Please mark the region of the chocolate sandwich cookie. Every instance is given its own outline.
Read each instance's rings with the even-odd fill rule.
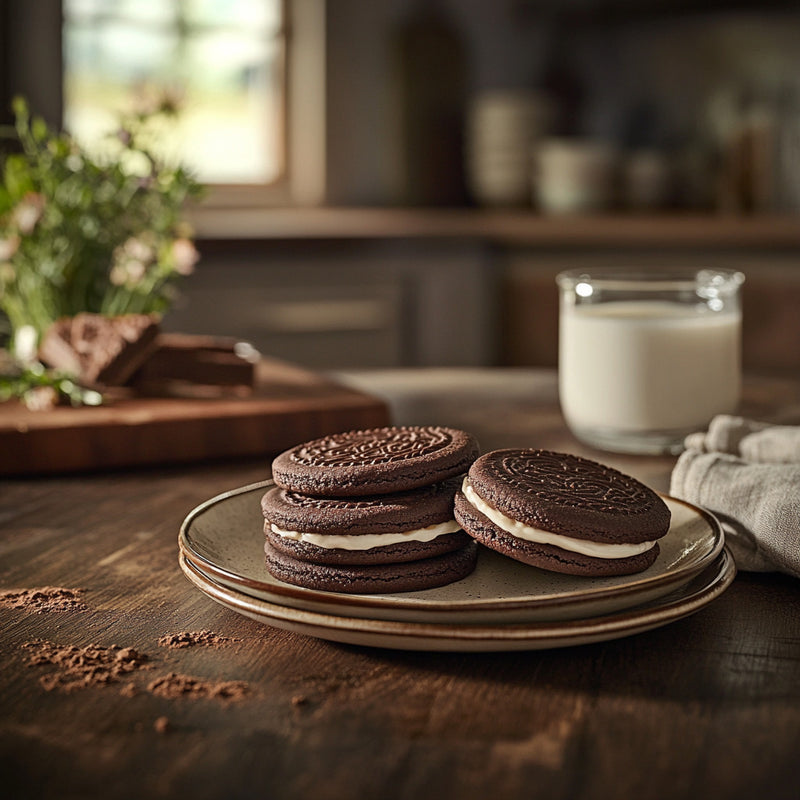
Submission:
[[[454,496],[461,483],[461,476],[440,483],[407,492],[360,498],[323,498],[300,494],[278,487],[268,490],[261,499],[261,506],[265,521],[265,536],[274,549],[299,560],[331,564],[369,564],[406,562],[437,555],[463,547],[471,540],[460,528],[453,515]]]
[[[395,564],[361,565],[333,565],[309,563],[291,557],[274,549],[269,542],[265,543],[265,551],[267,567],[273,576],[284,582],[311,589],[344,593],[371,594],[416,591],[443,586],[465,578],[474,570],[477,559],[477,543],[469,540],[466,545],[448,553],[415,561]]]
[[[487,453],[475,461],[455,498],[455,517],[467,533],[486,546],[519,561],[551,571],[580,575],[606,576],[628,574],[644,570],[654,562],[659,552],[658,540],[669,531],[670,511],[657,493],[635,479],[603,464],[572,455],[534,449],[505,449]]]
[[[278,455],[272,463],[273,478],[278,486],[308,495],[330,497],[350,497],[399,492],[443,481],[450,477],[465,473],[479,453],[476,439],[464,431],[442,426],[405,426],[352,431],[331,435],[301,444]]]

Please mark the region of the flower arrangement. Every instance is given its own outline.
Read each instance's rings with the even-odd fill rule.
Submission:
[[[14,101],[15,131],[21,150],[5,156],[0,187],[0,308],[9,320],[13,336],[36,342],[56,319],[87,311],[111,316],[126,313],[164,313],[175,299],[175,281],[192,272],[197,256],[190,229],[182,218],[185,200],[200,195],[202,188],[184,166],[170,164],[157,155],[152,145],[160,124],[177,110],[168,99],[121,117],[118,130],[109,135],[107,152],[101,157],[92,156],[67,134],[51,130],[41,118],[31,116],[26,102],[19,98]]]
[[[91,155],[68,134],[52,130],[42,119],[31,115],[26,100],[17,97],[12,105],[16,124],[7,134],[18,140],[18,148],[3,159],[0,192],[0,310],[10,325],[11,349],[15,356],[0,372],[0,401],[16,396],[26,401],[46,390],[74,404],[99,400],[96,392],[85,392],[66,375],[45,368],[36,358],[38,343],[55,320],[85,312],[106,315],[163,314],[175,299],[177,280],[191,273],[198,258],[191,229],[182,217],[185,202],[202,194],[202,187],[184,166],[167,163],[153,148],[160,127],[177,113],[177,106],[167,97],[120,117],[119,129],[109,134],[103,157]]]

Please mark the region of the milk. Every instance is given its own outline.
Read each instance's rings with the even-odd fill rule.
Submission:
[[[704,428],[714,414],[734,412],[740,393],[740,344],[741,314],[738,308],[715,312],[703,303],[690,305],[657,300],[633,300],[562,306],[560,317],[559,387],[562,410],[570,427],[577,432],[583,429],[625,432],[690,431]]]

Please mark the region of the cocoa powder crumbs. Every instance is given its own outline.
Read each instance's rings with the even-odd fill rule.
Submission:
[[[83,647],[71,645],[58,645],[45,640],[37,640],[21,645],[32,652],[27,661],[30,666],[56,666],[54,671],[40,677],[39,681],[45,690],[51,691],[56,689],[67,692],[92,686],[105,685],[117,682],[121,677],[142,668],[147,660],[146,656],[129,647],[124,648],[114,645],[107,647],[93,644]]]
[[[155,731],[161,734],[166,734],[170,729],[170,722],[167,716],[159,716],[154,722],[154,727]]]
[[[155,695],[170,699],[186,696],[193,698],[210,698],[228,701],[240,700],[250,692],[249,684],[242,681],[208,681],[191,676],[170,673],[152,681],[147,687],[149,691]]]
[[[158,640],[158,644],[163,647],[167,647],[171,649],[178,649],[196,646],[207,646],[216,647],[240,640],[228,637],[206,630],[201,631],[190,631],[180,632],[163,636]]]
[[[307,696],[303,694],[297,694],[292,696],[291,700],[291,704],[296,707],[304,706],[308,704],[309,700]]]
[[[86,610],[86,606],[80,599],[80,595],[84,590],[50,586],[32,589],[5,590],[0,592],[0,607],[20,609],[38,613]]]

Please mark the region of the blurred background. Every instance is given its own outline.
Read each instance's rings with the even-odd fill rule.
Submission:
[[[0,112],[7,125],[11,97],[21,93],[52,125],[63,125],[88,146],[100,148],[119,108],[167,92],[180,109],[179,123],[163,133],[164,152],[189,164],[210,188],[202,204],[190,212],[202,260],[164,324],[168,330],[243,337],[265,353],[315,368],[468,365],[554,366],[557,355],[557,296],[554,277],[562,269],[608,265],[650,268],[666,265],[734,268],[744,270],[745,368],[758,372],[797,372],[800,366],[800,13],[798,3],[769,0],[285,0],[3,0],[0,21]]]

